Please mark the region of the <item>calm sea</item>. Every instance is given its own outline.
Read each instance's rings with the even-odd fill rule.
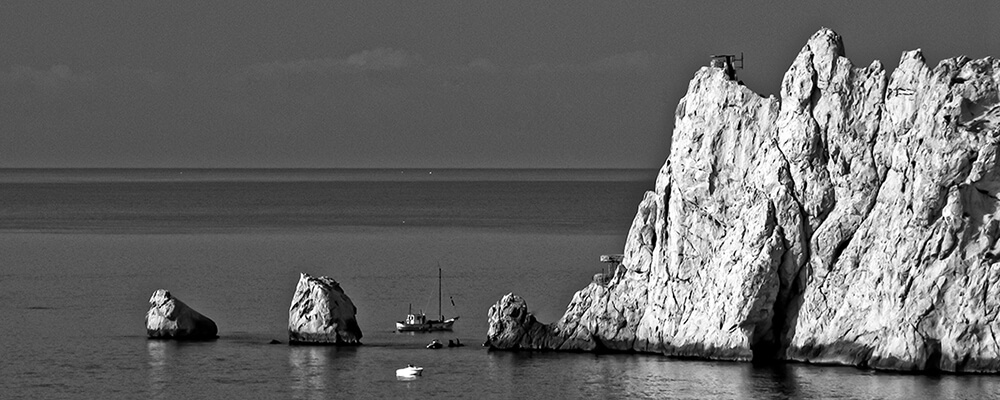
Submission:
[[[627,230],[644,191],[652,188],[656,171],[612,170],[0,170],[0,398],[164,398],[310,399],[329,398],[748,398],[975,399],[1000,397],[1000,376],[915,376],[795,364],[765,367],[738,363],[675,360],[653,355],[489,352],[479,346],[485,338],[487,308],[508,291],[522,295],[540,320],[550,322],[561,316],[573,293],[586,285],[601,268],[600,254],[621,252]],[[286,342],[287,311],[300,272],[336,278],[357,306],[365,345],[356,348],[302,347],[267,344],[272,338]],[[143,324],[148,297],[163,287],[219,324],[220,340],[202,343],[147,341]],[[444,315],[460,315],[453,333],[397,334],[393,324],[411,307],[437,314],[437,267],[444,269]],[[426,367],[423,378],[398,382],[393,372],[408,363]],[[462,341],[465,347],[427,351],[423,345],[433,339]]]

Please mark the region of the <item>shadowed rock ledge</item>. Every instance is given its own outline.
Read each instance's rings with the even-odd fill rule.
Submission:
[[[357,309],[350,298],[346,295],[338,282],[326,276],[314,277],[302,272],[289,310],[289,344],[338,345],[359,345],[363,335],[356,320]]]
[[[490,309],[487,345],[495,349],[630,351],[723,360],[791,360],[909,371],[1000,372],[1000,348],[995,333],[1000,330],[1000,244],[1000,167],[996,166],[1000,131],[1000,62],[992,58],[974,60],[958,56],[929,68],[919,50],[904,52],[891,78],[877,61],[866,67],[854,67],[846,57],[840,36],[824,27],[808,40],[783,78],[779,98],[760,96],[727,76],[723,68],[705,67],[697,71],[677,109],[671,152],[657,178],[654,190],[646,193],[627,236],[622,263],[606,285],[592,284],[576,293],[562,318],[550,325],[535,321],[521,298],[508,294]]]

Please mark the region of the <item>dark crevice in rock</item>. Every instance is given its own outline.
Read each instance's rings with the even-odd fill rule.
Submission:
[[[942,352],[940,340],[934,339],[925,339],[925,350],[927,354],[927,358],[923,367],[923,371],[930,373],[937,373],[941,372]]]
[[[789,348],[792,337],[794,337],[800,310],[804,300],[803,296],[805,291],[805,287],[808,276],[809,264],[801,266],[792,281],[789,287],[789,293],[785,301],[780,304],[776,302],[774,313],[774,322],[772,326],[775,333],[775,341],[773,345],[773,349],[764,349],[765,351],[771,350],[773,358],[785,359]]]
[[[813,65],[812,70],[811,79],[812,85],[807,110],[814,123],[816,122],[813,116],[813,111],[821,98],[822,94],[818,84],[818,74],[815,69],[814,62],[815,58],[815,54],[811,52],[808,65]]]
[[[772,341],[759,343],[752,349],[755,359],[761,362],[783,358],[790,343],[790,339],[794,334],[795,325],[802,302],[802,296],[804,292],[804,275],[810,254],[809,243],[811,236],[807,213],[795,189],[796,185],[794,178],[789,172],[790,164],[788,158],[776,141],[772,141],[773,148],[777,151],[781,158],[788,179],[787,192],[797,208],[799,220],[799,227],[802,234],[802,242],[806,244],[802,249],[802,258],[804,262],[797,265],[797,271],[791,282],[787,282],[787,291],[780,291],[773,307],[773,314],[771,328]],[[789,249],[793,247],[786,234],[782,234],[782,240],[786,250],[781,259],[794,256]]]
[[[853,233],[852,235],[846,238],[837,245],[832,254],[831,265],[836,263],[843,251],[849,246],[851,238],[853,237]]]

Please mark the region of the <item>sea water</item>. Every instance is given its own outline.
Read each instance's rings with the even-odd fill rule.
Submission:
[[[1000,396],[1000,376],[928,376],[879,373],[852,368],[788,364],[765,366],[742,363],[677,360],[655,355],[528,352],[491,352],[482,348],[488,307],[509,291],[523,296],[539,321],[551,322],[560,317],[575,291],[585,287],[602,268],[600,254],[621,253],[627,231],[643,193],[652,188],[656,171],[585,170],[0,170],[0,398],[623,398],[854,398],[887,399],[988,398]],[[357,306],[364,345],[356,347],[287,346],[287,311],[300,272],[336,278]],[[218,341],[186,343],[146,340],[144,318],[150,294],[162,287],[219,324]],[[438,316],[438,268],[443,269],[441,314],[460,317],[453,332],[396,334],[393,324],[411,309]],[[424,376],[410,381],[397,380],[393,371],[408,364],[424,366]],[[423,347],[433,339],[459,341],[466,346],[429,351]]]

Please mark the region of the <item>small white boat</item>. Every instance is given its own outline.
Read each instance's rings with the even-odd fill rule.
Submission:
[[[399,378],[414,378],[422,375],[423,368],[418,366],[408,365],[407,367],[396,370],[396,376]]]

